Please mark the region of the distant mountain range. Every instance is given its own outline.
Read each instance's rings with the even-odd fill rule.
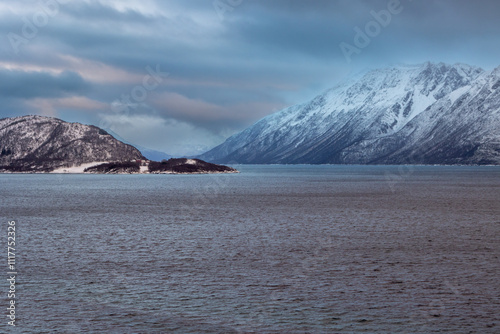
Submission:
[[[199,157],[204,160],[221,163],[265,164],[494,164],[500,164],[500,67],[492,71],[485,71],[479,68],[462,64],[452,65],[427,63],[422,65],[393,67],[371,71],[356,77],[320,95],[306,103],[290,107],[264,118],[245,130],[232,136],[223,143]]]
[[[167,160],[172,158],[174,157],[164,152],[151,149],[132,143],[124,139],[116,133],[109,129],[105,129],[105,131],[112,135],[115,138],[119,140],[124,143],[131,145],[138,149],[144,156],[145,157],[150,160],[157,161]]]
[[[264,118],[198,158],[216,163],[271,164],[487,164],[500,165],[500,68],[490,71],[463,64],[450,65],[426,63],[422,65],[393,67],[371,71],[355,77],[303,104],[290,107]],[[165,153],[142,148],[142,152],[137,148],[118,139],[108,132],[95,126],[64,122],[58,119],[40,116],[25,116],[0,119],[0,171],[47,172],[64,168],[96,163],[109,163],[93,171],[135,170],[140,167],[117,164],[137,160],[161,160],[172,158]],[[171,163],[158,166],[162,172],[181,170],[202,172],[208,169],[216,173],[219,167],[206,165],[197,159],[171,160]]]

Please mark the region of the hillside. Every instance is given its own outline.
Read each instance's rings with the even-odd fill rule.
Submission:
[[[96,127],[77,123],[69,123],[58,119],[40,116],[25,116],[21,117],[0,119],[0,170],[16,172],[49,172],[57,168],[77,166],[85,163],[113,161],[129,161],[133,159],[144,159],[141,153],[135,148],[119,141],[103,130]]]

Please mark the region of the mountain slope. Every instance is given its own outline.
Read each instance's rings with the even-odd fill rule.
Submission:
[[[486,73],[481,69],[461,64],[452,65],[427,63],[422,65],[397,67],[372,71],[351,80],[320,95],[308,103],[291,107],[263,119],[242,132],[231,137],[223,144],[200,156],[204,160],[225,163],[337,163],[363,164],[370,163],[391,164],[410,163],[408,159],[412,157],[411,163],[490,163],[496,161],[496,147],[495,141],[498,136],[498,124],[494,115],[498,107],[496,91],[493,87],[496,83],[498,72]],[[471,150],[482,145],[483,158],[473,157]]]
[[[363,143],[364,147],[369,151],[373,150],[372,156],[377,163],[409,163],[413,161],[430,164],[500,164],[500,68],[488,73],[484,73],[471,85],[438,101],[413,120],[400,132],[382,140]],[[385,156],[377,148],[390,146],[389,141],[397,144],[398,149]],[[351,147],[352,151],[359,151],[361,147]]]
[[[144,159],[141,153],[135,148],[119,141],[105,131],[94,126],[83,125],[78,123],[68,123],[58,119],[39,116],[26,116],[22,117],[0,119],[0,170],[15,171],[51,171],[58,168],[74,166],[92,162],[119,161],[129,161],[133,159]]]

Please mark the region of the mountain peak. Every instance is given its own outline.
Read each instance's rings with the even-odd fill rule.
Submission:
[[[500,76],[500,66],[498,67],[496,67],[493,71],[492,69],[492,74],[498,76]]]

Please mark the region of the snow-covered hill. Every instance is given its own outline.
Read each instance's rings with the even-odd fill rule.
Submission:
[[[51,171],[58,168],[75,166],[95,162],[120,161],[129,161],[133,159],[144,159],[141,153],[135,148],[119,141],[105,131],[94,126],[90,126],[77,123],[69,123],[58,119],[40,116],[25,116],[21,117],[0,119],[0,170],[7,171]]]
[[[439,164],[500,164],[499,150],[500,126],[499,118],[500,104],[500,69],[487,73],[479,68],[461,64],[452,65],[427,63],[422,65],[400,66],[371,71],[350,80],[318,96],[308,103],[290,107],[264,118],[242,132],[231,137],[223,144],[200,156],[204,160],[225,163],[277,163],[404,164],[408,163]]]

